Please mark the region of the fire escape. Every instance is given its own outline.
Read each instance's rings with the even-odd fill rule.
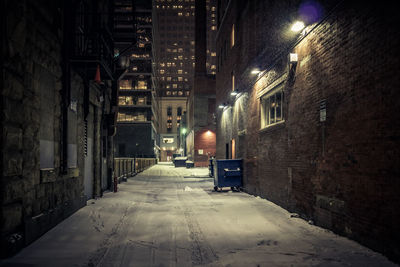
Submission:
[[[121,34],[119,29],[115,27],[115,18],[119,15],[116,11],[121,4],[118,2],[128,3],[131,7],[131,12],[133,16],[133,1],[103,0],[95,1],[80,0],[70,3],[70,17],[67,30],[70,41],[74,45],[69,45],[68,58],[71,65],[84,79],[87,84],[92,80],[98,79],[99,75],[102,81],[96,81],[99,86],[104,90],[111,85],[112,91],[112,112],[105,117],[107,127],[110,136],[115,135],[118,109],[118,81],[126,71],[127,64],[121,64],[123,52],[117,46],[119,42],[129,43],[131,44],[135,42],[134,30],[127,29],[125,34]],[[86,87],[84,91],[89,91]],[[88,102],[87,96],[85,99]]]

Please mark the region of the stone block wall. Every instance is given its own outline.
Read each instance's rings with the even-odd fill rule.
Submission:
[[[2,20],[2,45],[1,128],[2,136],[0,149],[2,154],[0,188],[1,192],[0,207],[0,245],[1,257],[15,253],[18,249],[34,240],[53,226],[87,203],[84,194],[84,163],[86,139],[85,134],[84,99],[84,79],[72,69],[70,76],[71,98],[76,106],[68,105],[68,118],[63,118],[63,101],[62,97],[63,83],[67,77],[63,70],[65,63],[63,56],[63,8],[59,1],[30,1],[3,1],[2,6],[6,11]],[[99,86],[91,85],[91,94],[89,102],[95,107],[95,141],[94,158],[96,162],[93,171],[95,178],[93,182],[94,196],[101,196],[100,171],[101,135],[101,127],[102,105],[99,101],[101,95]],[[68,144],[76,145],[75,152],[68,152],[68,169],[62,169],[63,153],[63,120],[69,120]]]
[[[221,51],[230,30],[230,24],[235,23],[237,30],[236,46],[229,50],[224,63],[217,74],[217,104],[230,100],[232,107],[227,116],[226,111],[218,113],[217,146],[217,158],[224,158],[226,142],[233,138],[240,141],[236,146],[236,153],[244,157],[244,183],[246,191],[266,198],[322,226],[352,238],[399,261],[400,253],[398,249],[400,217],[398,209],[400,184],[399,179],[399,119],[399,57],[395,56],[400,38],[395,26],[400,22],[393,6],[384,4],[358,4],[335,1],[321,1],[325,12],[319,23],[311,25],[308,34],[293,46],[288,45],[297,40],[283,30],[290,28],[290,22],[296,20],[298,1],[267,2],[264,8],[257,6],[258,1],[250,1],[240,12],[237,8],[238,2],[231,7],[219,33],[217,43],[217,51]],[[261,114],[260,92],[283,76],[284,101],[283,106],[284,122],[261,130]],[[246,98],[241,109],[237,109],[237,102],[228,98],[232,73],[236,73],[237,86]],[[257,64],[263,66],[266,71],[256,78],[248,73]],[[288,52],[297,52],[299,60],[296,65],[288,64]],[[325,106],[326,119],[321,121],[321,110]]]

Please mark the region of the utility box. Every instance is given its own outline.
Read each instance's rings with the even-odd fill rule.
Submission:
[[[209,169],[209,177],[214,177],[214,166],[213,164],[214,158],[210,158],[209,161],[209,167],[208,165]]]
[[[242,186],[242,159],[225,159],[221,160],[213,160],[214,170],[214,190],[216,191],[223,187],[231,187],[231,189],[239,191]]]

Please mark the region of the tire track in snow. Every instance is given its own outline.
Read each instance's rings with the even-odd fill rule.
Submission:
[[[121,227],[126,219],[130,207],[126,207],[121,217],[118,221],[114,226],[111,231],[102,242],[99,246],[97,250],[90,256],[88,262],[86,266],[92,267],[97,266],[99,266],[108,252],[110,248],[114,244],[116,240]]]
[[[116,260],[118,255],[112,255],[117,251],[110,251],[119,240],[127,238],[127,233],[123,233],[121,230],[126,223],[129,214],[137,214],[137,212],[144,203],[148,202],[148,200],[152,194],[152,192],[146,193],[146,200],[139,202],[135,202],[134,206],[127,206],[124,211],[121,217],[112,229],[110,233],[106,235],[106,236],[100,244],[97,249],[89,258],[88,263],[84,265],[89,267],[102,266],[106,258],[109,260]],[[120,260],[122,262],[125,257],[126,246],[125,244],[123,252],[123,256]],[[145,185],[147,187],[151,180],[152,179],[148,179]],[[132,224],[130,224],[130,225],[132,229]]]
[[[193,198],[189,201],[182,196],[177,189],[177,196],[182,206],[181,208],[189,231],[189,236],[191,243],[191,247],[192,253],[191,257],[193,265],[204,265],[213,263],[218,264],[219,257],[218,256],[212,247],[207,241],[204,235],[198,222],[195,218],[194,214],[191,207],[189,207],[186,203],[194,203]]]

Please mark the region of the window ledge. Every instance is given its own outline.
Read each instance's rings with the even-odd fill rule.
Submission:
[[[286,122],[284,119],[283,121],[270,125],[267,126],[259,130],[259,133],[264,133],[276,130],[281,129],[285,127],[285,122]]]

